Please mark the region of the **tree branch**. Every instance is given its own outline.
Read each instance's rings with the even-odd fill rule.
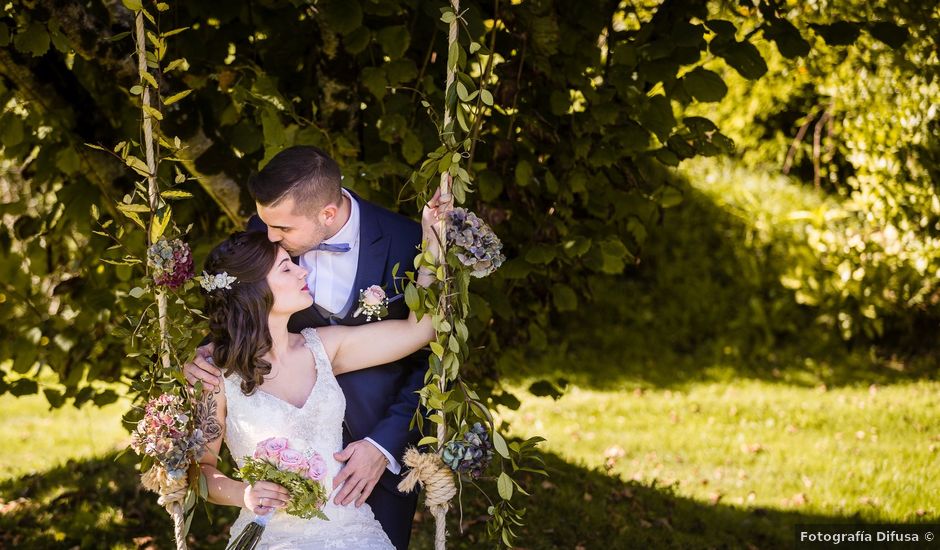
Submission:
[[[61,32],[67,37],[70,44],[81,57],[100,66],[118,77],[138,74],[132,57],[114,55],[114,48],[104,47],[111,34],[107,32],[102,36],[102,30],[111,28],[110,22],[97,21],[92,13],[80,8],[75,9],[70,5],[65,8],[52,9],[54,3],[48,0],[43,3],[58,22]],[[246,220],[241,203],[241,192],[239,184],[224,172],[211,175],[201,173],[196,166],[196,160],[214,144],[213,140],[204,134],[200,128],[194,136],[183,140],[183,148],[176,154],[184,168],[190,173],[230,219],[238,225],[243,225]],[[114,2],[108,6],[110,16],[120,22],[120,26],[134,27],[135,23],[133,17],[128,17],[129,12],[118,2]],[[85,44],[82,40],[82,31],[101,38],[91,44]],[[114,181],[122,172],[122,167],[112,165],[110,181]],[[86,171],[86,173],[97,173],[102,171],[98,167],[97,171]],[[111,106],[100,106],[107,111]],[[115,192],[111,195],[119,197],[120,193]],[[96,94],[91,93],[91,98],[96,98]]]
[[[17,62],[13,57],[9,49],[0,49],[0,74],[10,80],[16,88],[20,96],[28,101],[33,109],[54,124],[70,131],[64,134],[66,143],[72,147],[79,157],[80,171],[92,184],[96,186],[105,198],[104,206],[114,219],[122,218],[114,206],[121,194],[112,184],[123,174],[123,169],[105,157],[91,152],[83,143],[75,139],[71,122],[63,113],[72,113],[71,106],[61,98],[53,88],[37,80],[32,71]]]
[[[817,108],[808,117],[804,124],[799,129],[787,153],[782,170],[783,174],[789,174],[796,151],[799,145],[802,141],[809,127],[813,120],[817,115],[819,111]]]
[[[468,171],[472,171],[472,167],[477,143],[477,139],[482,123],[482,117],[480,114],[483,107],[482,100],[482,92],[488,81],[494,65],[496,35],[499,23],[499,0],[494,0],[493,15],[493,27],[491,34],[489,48],[490,54],[488,57],[486,66],[481,77],[480,93],[477,98],[477,117],[474,123],[471,134],[471,146],[467,165]]]

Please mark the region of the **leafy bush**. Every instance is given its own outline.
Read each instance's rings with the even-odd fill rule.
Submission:
[[[761,80],[748,81],[719,68],[729,85],[728,99],[716,106],[714,117],[738,146],[736,156],[754,169],[778,174],[782,169],[826,192],[832,199],[797,209],[771,221],[777,230],[797,231],[798,240],[786,245],[789,261],[781,275],[781,283],[793,292],[797,302],[819,310],[817,322],[836,331],[843,339],[888,340],[898,344],[918,343],[915,330],[934,324],[940,316],[936,281],[940,273],[940,204],[937,183],[940,172],[940,113],[935,104],[940,92],[940,60],[937,56],[937,36],[930,8],[919,3],[840,1],[827,4],[825,12],[816,1],[795,5],[790,13],[799,26],[821,31],[810,52],[796,64],[766,43],[757,45],[768,64],[768,72]],[[911,23],[902,33],[886,32],[875,22],[902,17]],[[764,189],[750,189],[761,200],[772,200]],[[834,46],[855,39],[860,47],[847,49]],[[863,22],[833,24],[841,16]],[[859,33],[864,24],[872,25],[869,33]],[[721,179],[737,177],[726,170]]]
[[[705,289],[695,273],[684,273],[685,285],[673,284],[669,287],[692,286],[689,296],[693,303],[682,302],[689,312],[705,313],[706,326],[722,326],[721,318],[732,319],[731,329],[749,331],[754,339],[761,335],[765,344],[773,344],[772,335],[795,335],[808,331],[824,336],[897,345],[911,344],[919,326],[940,320],[936,259],[940,250],[940,242],[921,238],[913,232],[902,232],[891,224],[875,225],[859,214],[858,205],[794,184],[790,178],[756,173],[729,162],[693,162],[684,165],[682,172],[699,195],[690,209],[717,208],[710,219],[717,227],[699,234],[699,242],[708,247],[709,265],[727,279]],[[656,261],[657,277],[670,277],[671,264]],[[688,251],[697,243],[666,241],[671,248]],[[717,236],[724,241],[716,246],[708,239]],[[666,230],[664,238],[682,238]],[[746,297],[747,306],[726,304],[741,302]],[[728,317],[727,307],[738,308]],[[649,255],[656,258],[657,250],[651,249]]]

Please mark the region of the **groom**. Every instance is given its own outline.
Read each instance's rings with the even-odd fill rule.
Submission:
[[[398,276],[411,269],[421,241],[421,224],[366,201],[342,187],[339,166],[321,149],[310,146],[295,146],[278,153],[248,184],[259,214],[249,219],[248,230],[266,231],[270,240],[281,245],[307,271],[314,304],[290,318],[289,331],[334,324],[359,325],[367,322],[365,315],[356,316],[361,290],[377,284],[385,289],[389,301],[387,318],[406,319],[409,313],[403,297],[403,282],[393,280],[392,269],[398,263]],[[399,362],[337,376],[347,402],[343,436],[345,448],[334,456],[346,465],[334,481],[334,487],[346,483],[334,500],[339,505],[368,503],[395,547],[400,550],[408,547],[418,494],[404,495],[396,489],[402,475],[400,461],[406,447],[417,443],[419,433],[408,428],[418,404],[417,391],[423,388],[428,356],[419,352]],[[187,379],[218,387],[222,373],[205,360],[212,352],[200,347],[194,361],[183,366]]]

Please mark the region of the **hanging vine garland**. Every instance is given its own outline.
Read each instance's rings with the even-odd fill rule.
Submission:
[[[157,306],[158,354],[163,373],[173,370],[168,329],[167,286],[176,287],[187,278],[192,278],[192,260],[188,248],[179,240],[168,242],[161,238],[172,221],[169,205],[163,204],[157,179],[158,167],[153,126],[154,120],[162,120],[162,113],[151,105],[151,90],[159,97],[157,81],[150,73],[148,60],[155,63],[157,70],[166,48],[165,37],[145,36],[144,20],[145,16],[155,25],[154,20],[142,6],[136,13],[136,44],[142,89],[141,100],[143,141],[147,170],[147,196],[149,209],[148,250],[148,267],[154,268],[155,300]],[[181,423],[180,436],[168,438],[174,442],[172,452],[183,454],[177,466],[185,471],[178,473],[168,468],[167,461],[160,461],[142,474],[142,483],[145,488],[159,494],[158,503],[166,508],[174,523],[175,542],[178,549],[185,549],[188,524],[184,519],[187,508],[192,509],[196,498],[186,498],[193,492],[188,478],[193,465],[204,449],[204,439],[199,428],[191,425],[188,419],[197,420],[183,390],[181,397],[166,393],[148,403],[147,412],[152,413],[163,402],[175,408],[173,416]],[[151,433],[158,424],[145,417],[135,433],[137,443],[146,434]],[[137,450],[149,454],[160,450],[157,443],[152,446],[145,445]],[[146,47],[148,38],[153,43],[154,51],[148,52]],[[157,4],[158,9],[166,4]]]
[[[127,334],[135,349],[127,357],[139,361],[145,368],[131,388],[131,396],[137,405],[124,416],[125,422],[134,426],[131,448],[141,456],[141,483],[145,488],[158,494],[158,503],[165,508],[173,520],[175,545],[179,549],[187,548],[186,537],[198,497],[208,495],[206,483],[195,461],[204,452],[206,437],[202,431],[211,412],[199,404],[194,394],[187,389],[179,367],[181,354],[192,347],[195,321],[202,314],[187,303],[187,293],[195,286],[191,250],[180,237],[185,234],[174,223],[169,201],[189,198],[192,194],[178,189],[161,190],[159,178],[161,161],[176,162],[181,145],[180,138],[169,139],[160,134],[159,123],[164,117],[161,108],[180,100],[192,91],[186,90],[165,98],[161,97],[158,83],[162,73],[185,67],[185,60],[178,59],[163,63],[167,50],[167,38],[186,30],[178,28],[161,34],[157,20],[138,0],[123,0],[124,6],[135,13],[134,39],[139,80],[128,89],[130,96],[139,98],[141,143],[130,140],[119,143],[112,149],[92,144],[88,146],[113,154],[143,179],[137,182],[134,191],[116,204],[116,209],[145,234],[145,250],[139,251],[137,241],[122,223],[103,218],[97,207],[92,206],[92,216],[99,225],[96,233],[114,241],[113,249],[124,249],[125,255],[119,260],[102,260],[118,266],[146,268],[144,282],[127,293],[129,309],[140,308],[139,313],[127,316]],[[177,167],[172,183],[181,184],[189,180]],[[154,2],[157,13],[169,10],[165,2]],[[143,151],[143,159],[130,153],[134,146]],[[160,156],[161,148],[170,152],[168,156]]]
[[[403,464],[411,469],[398,488],[407,493],[419,483],[425,488],[425,503],[435,519],[435,549],[442,550],[446,547],[446,514],[464,479],[480,489],[490,502],[488,533],[509,548],[516,537],[512,525],[520,526],[526,509],[510,502],[515,494],[529,495],[513,476],[522,470],[546,475],[534,447],[544,439],[537,437],[509,445],[499,432],[492,415],[479,396],[460,375],[460,366],[470,360],[468,344],[469,284],[471,277],[484,277],[502,265],[501,243],[489,226],[473,213],[459,207],[449,212],[438,237],[442,260],[438,264],[425,248],[415,259],[415,271],[407,274],[411,282],[405,290],[406,304],[419,315],[431,314],[437,337],[429,344],[432,351],[426,385],[420,392],[422,407],[434,412],[427,418],[436,425],[436,435],[422,438],[418,446],[433,445],[434,452],[407,451]],[[470,55],[477,54],[479,66],[484,67],[481,56],[488,57],[478,85],[467,73],[468,61],[467,52],[459,41],[459,29],[467,26],[457,0],[451,0],[449,7],[442,9],[441,21],[448,25],[448,52],[443,123],[438,126],[441,144],[411,176],[411,184],[419,193],[419,208],[438,188],[442,197],[452,195],[457,203],[463,203],[472,189],[471,175],[460,163],[470,159],[486,109],[493,106],[493,95],[486,87],[492,64],[492,52],[473,40],[468,47]],[[483,480],[494,456],[493,449],[501,456],[496,484],[499,500],[495,502],[477,482]],[[434,270],[440,287],[418,287],[414,281],[415,273],[422,268]],[[418,410],[413,421],[423,430],[424,418]],[[433,118],[433,108],[423,99],[422,104]],[[495,18],[492,23],[493,41],[498,22]]]

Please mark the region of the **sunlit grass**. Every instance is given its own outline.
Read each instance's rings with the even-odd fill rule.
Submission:
[[[80,459],[101,456],[125,445],[129,439],[126,430],[121,426],[120,417],[128,406],[122,401],[100,408],[88,404],[79,410],[68,404],[60,409],[50,410],[47,400],[40,395],[18,397],[3,394],[0,398],[0,441],[5,442],[0,447],[0,481],[33,473],[42,472],[65,463],[70,459]]]
[[[940,453],[940,420],[940,383],[923,381],[879,387],[804,388],[759,381],[694,384],[683,390],[602,391],[575,387],[558,401],[530,395],[519,386],[522,405],[517,412],[503,412],[516,436],[546,436],[545,448],[571,462],[595,468],[605,468],[624,479],[674,487],[676,494],[709,504],[719,503],[748,508],[767,508],[838,517],[854,517],[867,521],[923,521],[940,517],[940,471],[935,467]]]
[[[544,435],[550,478],[527,476],[524,482],[533,495],[525,504],[530,510],[520,543],[527,548],[565,548],[609,544],[624,537],[650,547],[741,547],[749,542],[763,548],[787,547],[793,523],[820,521],[936,521],[940,515],[940,480],[935,466],[940,445],[940,406],[936,402],[940,381],[904,381],[886,385],[849,385],[831,389],[757,380],[687,382],[680,388],[599,389],[576,384],[558,401],[528,394],[526,380],[518,379],[511,388],[523,400],[518,412],[500,411],[516,436]],[[6,478],[0,500],[6,499],[7,517],[0,516],[0,530],[12,529],[36,544],[91,544],[108,540],[107,547],[131,547],[132,538],[162,546],[170,538],[170,519],[156,506],[154,495],[139,490],[132,455],[115,462],[109,449],[122,445],[126,437],[118,427],[107,440],[100,431],[89,441],[86,430],[118,422],[122,407],[116,404],[103,409],[47,411],[42,398],[11,399],[0,399],[0,412],[44,431],[41,445],[55,456],[45,456],[27,439],[0,454]],[[462,517],[467,532],[459,536],[457,509],[449,514],[454,549],[481,547],[486,503],[470,490]],[[223,548],[233,509],[213,506],[214,523],[199,515],[190,541],[193,548]],[[416,523],[414,549],[431,548],[432,520],[425,512]],[[31,455],[38,476],[19,476],[11,469]],[[105,449],[105,455],[52,468],[69,458],[88,457]],[[42,459],[51,469],[41,472]]]

